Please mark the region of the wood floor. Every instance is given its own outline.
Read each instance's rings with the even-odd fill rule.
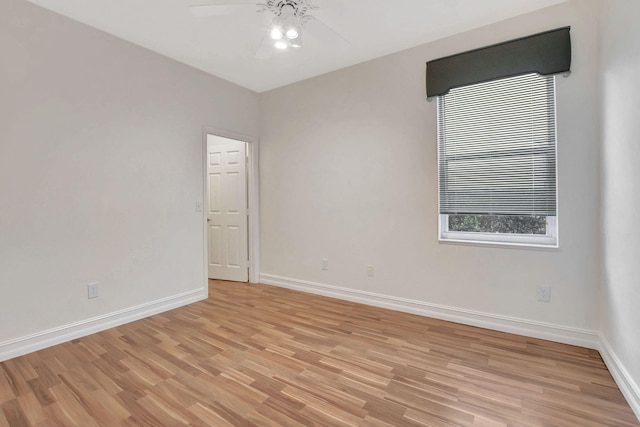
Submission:
[[[297,426],[640,426],[596,351],[465,326],[272,287],[211,281],[208,300],[11,360],[0,364],[0,426]]]

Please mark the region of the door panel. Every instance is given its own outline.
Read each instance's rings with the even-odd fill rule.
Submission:
[[[227,234],[229,237],[227,240],[227,250],[228,256],[227,263],[229,267],[235,267],[239,268],[241,265],[240,253],[239,242],[239,231],[238,227],[232,226],[227,227]]]
[[[220,213],[221,203],[222,185],[221,178],[220,174],[216,173],[209,174],[209,213]]]
[[[222,267],[221,255],[221,234],[219,226],[208,226],[209,232],[209,264],[218,267]]]
[[[225,207],[228,214],[237,214],[241,211],[243,207],[241,201],[240,203],[239,197],[243,197],[241,185],[241,180],[238,173],[231,172],[225,175],[225,180],[224,187],[229,191],[225,191],[226,200],[225,201]]]
[[[207,209],[209,252],[209,278],[246,282],[248,281],[248,236],[247,203],[246,154],[246,143],[219,137],[208,135],[207,154],[208,189],[207,193],[209,197]]]

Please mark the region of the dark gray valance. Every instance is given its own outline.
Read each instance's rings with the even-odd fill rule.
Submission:
[[[445,95],[452,88],[489,81],[501,78],[531,73],[546,75],[562,73],[570,71],[571,57],[570,27],[565,27],[450,56],[427,62],[426,80],[428,97]]]

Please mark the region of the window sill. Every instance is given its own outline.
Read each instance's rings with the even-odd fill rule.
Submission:
[[[491,234],[480,234],[471,236],[467,235],[473,233],[452,233],[450,232],[445,235],[441,235],[438,239],[439,243],[449,244],[494,247],[509,247],[539,249],[559,249],[559,245],[557,239],[552,236],[539,237],[529,238],[525,236],[498,236]]]

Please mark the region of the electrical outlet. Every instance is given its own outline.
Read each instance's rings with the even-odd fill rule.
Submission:
[[[322,259],[321,268],[323,270],[328,270],[329,266],[329,260],[327,259]]]
[[[537,286],[537,300],[543,302],[550,302],[551,294],[551,287],[549,286]]]
[[[88,291],[88,299],[98,298],[99,294],[99,284],[100,283],[96,282],[95,283],[91,283],[87,285]]]
[[[375,276],[375,272],[374,267],[373,265],[368,265],[367,268],[367,276],[369,277],[373,277]]]

